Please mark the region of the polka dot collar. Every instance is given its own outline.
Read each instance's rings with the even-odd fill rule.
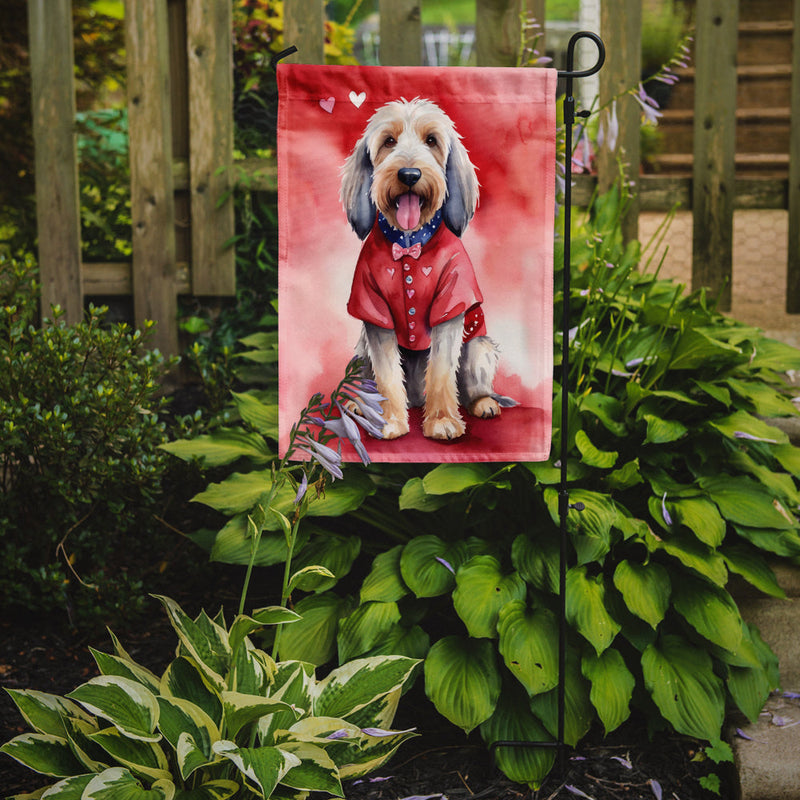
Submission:
[[[428,223],[418,230],[413,232],[407,232],[396,228],[391,225],[381,212],[378,215],[378,222],[380,229],[388,241],[393,244],[396,243],[405,247],[409,247],[416,244],[424,245],[430,240],[439,227],[442,221],[442,213],[439,209]]]

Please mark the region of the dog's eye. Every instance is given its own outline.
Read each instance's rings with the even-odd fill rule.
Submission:
[[[438,141],[435,135],[432,134],[427,136],[425,141],[426,145],[432,148],[437,146]]]
[[[384,147],[391,148],[396,144],[396,140],[391,136],[387,136],[383,144]]]

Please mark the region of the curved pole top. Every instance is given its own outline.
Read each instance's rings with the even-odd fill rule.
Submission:
[[[593,32],[589,31],[579,31],[570,38],[567,49],[567,69],[558,72],[558,77],[570,79],[587,77],[597,73],[602,67],[605,61],[606,53],[604,44],[600,36]],[[574,61],[575,49],[577,42],[582,39],[589,39],[595,42],[598,52],[598,58],[596,63],[588,69],[576,71],[574,69]]]

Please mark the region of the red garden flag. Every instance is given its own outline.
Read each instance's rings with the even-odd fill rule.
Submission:
[[[522,461],[546,460],[550,451],[552,383],[552,288],[554,223],[556,71],[543,69],[332,67],[278,65],[279,292],[280,451],[286,452],[291,427],[312,394],[335,388],[354,354],[360,357],[383,398],[383,438],[365,437],[366,448],[373,461],[412,462]],[[358,458],[346,444],[344,459]]]

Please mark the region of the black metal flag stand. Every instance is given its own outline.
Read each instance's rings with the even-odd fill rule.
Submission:
[[[565,134],[564,245],[562,291],[563,295],[561,385],[560,462],[559,514],[560,528],[559,583],[559,640],[558,653],[559,675],[557,701],[557,741],[498,740],[491,745],[492,750],[499,747],[532,747],[557,748],[561,775],[566,773],[565,716],[566,618],[566,567],[568,555],[567,517],[571,507],[579,511],[583,509],[582,503],[570,504],[567,485],[568,429],[568,406],[570,291],[572,173],[573,126],[577,117],[588,117],[590,112],[586,110],[576,112],[573,91],[573,80],[597,74],[605,62],[605,47],[600,37],[592,32],[585,31],[575,33],[568,42],[566,65],[567,69],[558,73],[558,77],[565,79],[565,96],[563,101]],[[580,39],[590,39],[596,44],[598,52],[597,61],[591,68],[579,71],[574,70],[575,47]]]

